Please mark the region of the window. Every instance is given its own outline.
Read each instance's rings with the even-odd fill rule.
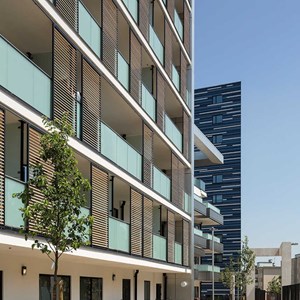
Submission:
[[[223,261],[223,255],[221,254],[215,254],[214,257],[214,262],[217,263],[222,263]]]
[[[223,175],[214,175],[213,178],[213,183],[219,183],[223,182]]]
[[[213,116],[213,124],[218,124],[223,122],[223,116],[221,115],[215,115],[217,116]]]
[[[214,144],[218,143],[222,143],[223,139],[223,135],[214,135],[213,138],[213,142]]]
[[[39,295],[40,293],[39,299],[42,300],[47,300],[52,299],[53,288],[54,284],[54,276],[52,275],[40,275],[39,278]],[[66,300],[70,300],[70,277],[68,276],[58,276],[58,280],[60,288],[60,289],[63,293],[63,299]]]
[[[102,300],[103,298],[102,284],[103,284],[102,278],[101,278],[100,278],[80,277],[80,300]]]
[[[162,285],[160,284],[156,284],[156,300],[161,300],[162,294],[161,289],[162,291]]]
[[[150,281],[144,281],[144,300],[150,300]]]
[[[213,203],[222,203],[223,201],[223,195],[213,195]]]
[[[213,104],[218,104],[223,102],[223,96],[221,95],[216,95],[218,96],[213,96],[212,99],[213,100]]]

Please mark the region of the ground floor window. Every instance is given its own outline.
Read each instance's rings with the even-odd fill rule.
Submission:
[[[3,274],[1,270],[0,272],[0,300],[4,299],[3,298],[3,275],[1,274]]]
[[[103,299],[103,295],[102,288],[103,282],[102,278],[81,277],[80,277],[80,300],[101,300]]]
[[[40,275],[39,278],[39,299],[42,300],[51,300],[52,298],[54,283],[54,276],[52,275]],[[70,277],[68,276],[58,276],[59,288],[59,293],[63,293],[63,299],[66,300],[70,300]]]

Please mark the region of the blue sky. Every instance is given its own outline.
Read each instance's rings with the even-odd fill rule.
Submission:
[[[282,241],[300,242],[300,77],[300,0],[295,0],[195,0],[195,88],[203,87],[236,81],[242,81],[242,234],[249,237],[250,247],[278,247]],[[300,246],[296,246],[293,253],[300,253]]]

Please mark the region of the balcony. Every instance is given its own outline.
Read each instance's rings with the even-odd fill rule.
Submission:
[[[160,170],[154,166],[153,167],[153,189],[160,194],[165,198],[170,201],[171,183],[171,182],[168,176],[167,176]]]
[[[122,168],[140,180],[141,180],[142,166],[142,156],[130,145],[122,138],[115,132],[105,124],[106,123],[101,122],[101,154],[102,154]]]
[[[175,8],[174,10],[174,24],[177,31],[179,35],[181,40],[183,39],[183,26],[180,18]]]
[[[78,21],[78,30],[79,34],[83,39],[95,53],[100,59],[101,55],[101,37],[102,33],[101,28],[96,21],[83,4],[79,1],[78,4],[79,5],[78,10],[78,16],[79,14]]]
[[[220,212],[220,210],[210,203],[209,202],[205,202],[205,204],[207,208],[207,217],[213,221],[215,223],[212,225],[223,225],[223,217]]]
[[[153,120],[156,121],[156,102],[152,95],[144,85],[142,83],[142,107]]]
[[[178,264],[182,265],[182,245],[176,242],[174,243],[175,259],[175,263]]]
[[[149,27],[149,43],[151,47],[155,53],[157,57],[163,66],[164,62],[164,48],[158,37],[155,32],[152,26],[150,24]]]
[[[180,90],[180,77],[178,72],[175,66],[173,64],[172,66],[172,81],[178,91]]]
[[[194,186],[195,186],[204,192],[205,192],[205,184],[206,186],[205,182],[200,179],[196,178],[194,178]]]
[[[166,238],[164,237],[153,234],[153,258],[156,259],[166,261],[166,252],[167,254],[166,247],[166,243],[167,245]]]
[[[220,268],[216,266],[214,266],[214,268],[210,265],[204,265],[200,264],[202,265],[195,265],[194,268],[194,279],[196,280],[200,280],[206,282],[211,282],[212,280],[212,273],[214,270],[214,276],[215,282],[221,281],[220,280]]]
[[[21,200],[17,198],[13,198],[12,196],[14,193],[18,193],[23,191],[25,187],[24,183],[13,178],[6,176],[5,179],[5,226],[16,228],[20,228],[24,223],[22,216],[22,212],[20,210],[23,206],[23,204]]]
[[[191,96],[189,91],[187,89],[186,92],[186,102],[189,108],[191,108]]]
[[[182,152],[182,135],[181,133],[171,119],[165,114],[165,133],[168,137],[178,149]]]
[[[123,0],[123,2],[127,8],[131,15],[137,24],[138,20],[138,1],[136,0]]]
[[[129,251],[129,224],[126,223],[118,219],[113,218],[109,216],[109,248],[115,250],[123,251],[128,253]]]
[[[201,247],[199,248],[205,249],[207,245],[207,241],[206,240],[203,236],[203,232],[201,230],[194,228],[194,243],[196,247]]]
[[[117,77],[119,81],[123,86],[126,90],[129,90],[129,65],[124,58],[120,52],[119,51],[117,57],[118,65],[117,72]]]
[[[7,41],[4,37],[0,35],[0,84],[9,91],[33,107],[44,115],[50,117],[51,113],[51,81],[50,77],[22,53]]]

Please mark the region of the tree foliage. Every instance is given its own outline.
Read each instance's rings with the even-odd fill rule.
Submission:
[[[267,289],[268,293],[280,295],[281,293],[281,276],[274,276],[270,282],[269,281]]]
[[[232,294],[235,287],[241,292],[241,296],[246,294],[246,289],[247,285],[253,283],[252,272],[255,267],[255,255],[253,251],[249,248],[248,243],[248,238],[246,235],[242,243],[242,248],[236,260],[231,259],[228,265],[224,269],[221,274],[221,279],[225,286],[229,288]]]
[[[41,136],[40,142],[41,146],[40,157],[42,162],[30,167],[30,178],[24,191],[14,195],[23,201],[22,215],[26,225],[29,220],[35,220],[34,225],[34,231],[30,231],[29,228],[24,228],[25,238],[31,237],[35,238],[31,248],[36,248],[47,255],[54,264],[54,278],[55,286],[57,286],[57,276],[59,259],[63,253],[78,249],[80,246],[88,244],[92,220],[92,216],[86,216],[81,213],[81,208],[86,204],[85,193],[90,190],[90,185],[88,180],[84,179],[78,168],[74,153],[72,149],[68,144],[69,136],[73,136],[73,131],[65,116],[60,120],[51,121],[43,119],[48,132]],[[31,201],[37,191],[43,195],[39,202],[33,202]],[[46,165],[52,170],[51,174],[47,173]],[[57,291],[53,294],[58,294]]]

